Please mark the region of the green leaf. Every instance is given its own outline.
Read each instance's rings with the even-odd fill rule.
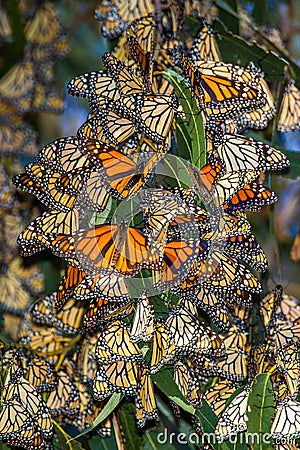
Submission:
[[[11,447],[10,447],[3,443],[0,443],[0,450],[10,450]]]
[[[40,266],[43,272],[44,276],[44,280],[45,294],[48,295],[52,293],[56,290],[58,286],[61,279],[60,264],[62,263],[57,258],[51,255],[48,259],[49,260],[43,260],[40,262]]]
[[[218,444],[214,438],[214,433],[218,419],[217,415],[214,412],[204,398],[202,402],[202,408],[198,409],[195,415],[199,419],[203,432],[204,433],[212,437],[208,439],[210,444],[214,450],[220,450],[223,448],[228,450],[229,448],[226,442],[222,443],[223,444]],[[223,447],[220,446],[223,445]]]
[[[98,225],[106,223],[111,214],[111,212],[115,209],[115,205],[116,201],[110,196],[104,210],[95,214],[95,225]]]
[[[269,44],[274,48],[274,51],[267,51],[254,42],[250,43],[247,42],[239,36],[227,30],[223,23],[216,21],[214,29],[218,34],[218,44],[222,57],[225,62],[229,62],[245,66],[251,61],[258,67],[262,69],[266,76],[271,81],[277,80],[281,81],[284,73],[284,69],[287,64],[291,66],[294,78],[300,81],[300,68],[290,59],[288,55],[283,52],[268,40],[265,36],[261,34],[259,30],[253,30]]]
[[[191,414],[195,414],[195,409],[188,403],[186,399],[180,391],[177,385],[174,380],[172,373],[169,369],[165,369],[160,371],[157,373],[151,376],[154,382],[158,387],[168,398],[174,402],[179,406],[185,411]]]
[[[248,413],[248,427],[249,439],[256,437],[260,440],[259,441],[253,440],[252,445],[252,450],[268,450],[274,447],[269,443],[267,444],[263,442],[262,437],[263,435],[270,434],[271,420],[274,416],[275,410],[274,394],[270,378],[270,373],[261,373],[263,374],[258,374],[252,384],[252,388],[249,394],[248,404],[250,409]],[[250,444],[251,440],[249,440]]]
[[[135,406],[131,403],[127,403],[122,405],[122,406],[118,412],[119,417],[121,422],[123,434],[124,434],[126,445],[126,450],[134,450],[137,448],[142,448],[143,440],[142,435],[137,432],[136,422],[135,415]]]
[[[81,433],[74,438],[75,439],[85,435],[96,427],[108,417],[111,413],[118,405],[121,401],[124,396],[125,395],[114,393],[110,398],[105,406],[97,418]]]
[[[169,80],[173,85],[186,117],[176,119],[176,130],[178,150],[178,156],[186,159],[188,154],[188,160],[193,163],[196,167],[201,168],[206,162],[206,144],[204,127],[202,117],[198,107],[196,99],[193,96],[187,83],[182,76],[171,70],[163,72],[163,76]]]
[[[72,440],[72,438],[54,421],[53,421],[55,432],[57,439],[58,448],[62,450],[84,450],[80,443],[78,441]],[[56,448],[55,445],[55,441],[54,444],[54,448]]]
[[[202,404],[202,408],[197,410],[195,415],[199,420],[204,433],[207,433],[210,437],[210,444],[214,450],[247,450],[247,446],[244,434],[239,434],[232,438],[236,439],[236,443],[228,441],[224,441],[219,444],[215,438],[214,440],[214,432],[218,421],[218,417],[204,398]]]
[[[181,392],[180,392],[178,387],[173,378],[171,371],[167,369],[165,369],[152,376],[154,382],[165,395],[179,406],[186,412],[196,416],[200,421],[204,433],[210,434],[210,444],[214,450],[234,450],[236,447],[239,450],[247,450],[246,442],[238,443],[238,447],[234,444],[225,441],[221,443],[217,443],[214,436],[214,432],[218,418],[207,402],[204,399],[201,409],[196,409],[191,406]]]
[[[221,1],[219,0],[217,3],[219,7],[219,17],[222,22],[234,33],[238,35],[239,33],[239,24],[237,6],[237,0],[233,0]]]
[[[118,448],[114,433],[111,433],[111,436],[104,438],[101,437],[97,435],[93,436],[89,438],[88,443],[90,450],[117,450]]]
[[[187,187],[192,187],[193,183],[187,168],[187,161],[180,157],[171,154],[167,154],[164,159],[159,162],[156,167],[156,173],[161,176],[163,180],[166,180],[166,176],[168,179],[168,185],[172,186]],[[160,179],[157,177],[158,181]]]

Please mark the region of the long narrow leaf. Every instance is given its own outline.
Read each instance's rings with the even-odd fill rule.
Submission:
[[[198,107],[196,99],[192,95],[191,91],[187,83],[182,76],[171,70],[163,72],[163,74],[173,85],[178,98],[184,112],[184,117],[181,117],[176,120],[176,125],[178,140],[178,156],[185,158],[188,152],[189,157],[189,161],[193,163],[196,167],[200,168],[206,163],[206,145],[204,127],[202,117]]]
[[[272,417],[274,417],[275,409],[274,394],[271,381],[270,380],[270,373],[262,373],[257,375],[252,384],[252,388],[250,393],[248,402],[249,406],[248,419],[248,430],[249,436],[248,440],[252,445],[252,450],[266,450],[274,447],[272,444],[263,442],[263,436],[270,435],[271,421]]]
[[[72,439],[76,439],[86,434],[91,431],[107,418],[111,413],[118,405],[121,401],[124,396],[124,395],[116,393],[114,393],[110,398],[105,406],[97,418],[81,433],[74,438]]]

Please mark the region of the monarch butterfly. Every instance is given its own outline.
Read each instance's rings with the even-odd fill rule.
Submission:
[[[200,171],[193,167],[188,166],[188,170],[192,180],[204,201],[212,205],[212,207],[218,208],[225,204],[238,193],[241,188],[258,176],[258,172],[254,170],[248,170],[231,172],[223,174],[224,167],[220,160],[215,160],[210,163],[206,164]]]
[[[247,268],[240,264],[238,264],[236,260],[228,256],[225,252],[213,251],[209,258],[197,262],[194,272],[194,275],[190,275],[183,283],[181,287],[182,292],[196,287],[201,280],[203,286],[213,290],[222,292],[225,289],[238,289],[253,292],[261,292],[261,285],[255,276]]]
[[[250,306],[252,302],[252,297],[251,293],[246,290],[242,289],[242,287],[238,287],[240,288],[229,288],[227,295],[227,302],[230,304],[235,304],[240,305],[245,307],[245,308]],[[224,295],[226,294],[226,290],[224,290]]]
[[[124,301],[129,303],[130,299],[125,281],[125,278],[119,274],[110,273],[108,274],[97,274],[94,276],[90,276],[86,275],[82,280],[82,281],[76,285],[72,294],[77,300],[92,299],[100,296],[110,302],[116,302],[116,303]]]
[[[46,403],[50,411],[52,416],[58,416],[62,414],[66,415],[75,416],[79,413],[80,401],[79,392],[71,376],[67,374],[65,370],[62,368],[57,372],[58,380],[56,389],[49,393]]]
[[[100,332],[90,334],[92,333],[86,333],[81,341],[76,352],[73,356],[73,360],[75,364],[75,372],[80,376],[80,381],[74,377],[74,380],[80,392],[81,390],[80,383],[90,384],[94,378],[96,374],[97,368],[97,363],[95,357],[95,351]]]
[[[71,172],[78,169],[88,169],[90,165],[89,159],[81,153],[79,141],[76,136],[65,137],[54,141],[46,145],[41,149],[36,158],[36,163],[46,168],[60,173]]]
[[[51,241],[51,250],[56,255],[80,262],[85,271],[95,272],[100,270],[101,273],[116,273],[125,276],[132,276],[138,272],[142,267],[154,268],[160,264],[160,257],[156,248],[156,244],[151,245],[145,235],[139,231],[123,223],[119,225],[100,225],[93,228],[80,230],[71,236],[59,234]]]
[[[60,283],[56,294],[54,300],[56,309],[59,310],[73,293],[75,288],[83,281],[86,276],[85,272],[77,267],[71,266],[73,265],[68,265],[66,269],[65,273]]]
[[[153,340],[152,352],[150,365],[151,369],[151,373],[154,373],[164,365],[169,364],[174,360],[175,356],[189,354],[197,355],[210,354],[217,356],[223,353],[224,349],[222,342],[214,331],[194,317],[182,305],[178,305],[172,312],[169,318],[164,323],[157,322]]]
[[[150,0],[143,0],[142,2],[135,0],[130,0],[130,2],[124,1],[114,1],[111,5],[102,4],[96,8],[95,17],[98,21],[104,22],[101,26],[101,30],[104,37],[111,39],[119,36],[126,27],[127,23],[148,15],[154,13],[154,3]]]
[[[80,193],[77,199],[77,203],[84,208],[94,211],[102,211],[109,207],[110,195],[105,186],[103,186],[102,178],[100,177],[98,172],[91,170]]]
[[[169,337],[169,342],[173,342],[174,345],[177,351],[189,349],[192,349],[195,343],[199,336],[204,339],[204,335],[202,327],[198,319],[192,315],[187,307],[180,303],[171,312],[165,322],[165,326],[167,330]]]
[[[31,104],[34,93],[35,83],[34,69],[32,61],[25,59],[12,67],[0,81],[0,98],[5,101],[13,105],[18,113],[23,113],[29,111],[31,108]]]
[[[231,172],[237,170],[281,170],[289,166],[289,161],[283,153],[261,142],[252,140],[243,136],[230,134],[224,134],[221,139],[221,142],[218,146],[216,151],[220,159],[224,162],[227,172]]]
[[[138,68],[142,75],[144,83],[148,91],[150,92],[152,87],[153,59],[153,55],[154,49],[153,50],[154,30],[154,23],[153,18],[148,16],[148,17],[139,19],[132,22],[127,32],[127,38],[130,52],[137,64]]]
[[[147,93],[147,89],[143,82],[139,77],[135,75],[132,69],[127,67],[124,63],[111,54],[109,53],[105,53],[102,58],[102,61],[107,73],[114,79],[107,93],[105,89],[103,89],[105,95],[110,94],[110,90],[114,88],[114,82],[119,93],[120,99],[124,104],[127,108],[134,110],[139,102],[142,95]]]
[[[205,383],[209,377],[213,377],[217,376],[223,379],[227,379],[231,381],[237,381],[232,375],[225,372],[217,365],[215,360],[209,354],[200,356],[200,355],[194,356],[196,355],[190,354],[187,360],[189,367],[192,367],[197,375],[198,379]]]
[[[100,296],[92,300],[91,301],[84,317],[84,328],[90,328],[95,327],[101,323],[123,318],[131,314],[133,307],[133,303],[125,300],[121,300],[117,302],[109,301],[107,299]]]
[[[250,387],[248,386],[237,394],[234,398],[225,409],[219,418],[215,431],[216,434],[225,438],[227,438],[231,435],[243,431],[247,430],[247,410],[248,406],[247,404],[250,391]]]
[[[140,379],[138,385],[138,389],[135,398],[135,413],[137,421],[137,425],[141,428],[145,426],[146,421],[156,419],[158,415],[157,407],[154,392],[153,383],[148,369],[144,368],[141,373]]]
[[[39,392],[50,391],[54,389],[57,383],[57,378],[56,373],[51,366],[48,361],[36,355],[29,353],[22,347],[18,349],[12,349],[4,352],[2,361],[3,367],[8,366],[15,366],[15,370],[19,367],[22,369],[24,378]]]
[[[191,294],[188,298],[202,310],[208,313],[213,323],[223,332],[227,331],[232,318],[222,298],[217,296],[214,292],[209,291],[208,289],[203,287],[199,288],[200,289],[196,291],[196,295]],[[226,298],[226,296],[223,297]]]
[[[155,373],[162,367],[164,363],[164,358],[167,351],[169,358],[174,357],[174,345],[170,346],[169,341],[169,335],[165,325],[161,320],[158,320],[155,325],[155,331],[153,337],[152,349],[151,356],[150,367],[151,373]]]
[[[227,374],[228,379],[238,381],[246,378],[248,374],[247,370],[248,364],[247,341],[247,336],[245,331],[236,325],[232,325],[229,329],[228,332],[221,336],[223,342],[226,349],[222,360],[216,361],[216,365],[225,373]]]
[[[143,212],[143,216],[151,237],[159,236],[161,232],[165,229],[172,220],[177,215],[180,203],[182,203],[176,194],[174,194],[170,191],[162,190],[154,190],[153,189],[144,191],[141,200],[141,205]]]
[[[27,288],[26,290],[19,279],[16,276],[10,269],[9,266],[7,272],[8,273],[0,274],[0,286],[1,292],[0,309],[11,313],[24,315],[23,314],[30,304],[30,294]]]
[[[77,302],[72,298],[67,299],[64,304],[58,312],[55,312],[55,307],[57,295],[53,294],[42,299],[41,299],[32,306],[30,312],[30,317],[34,322],[48,325],[57,328],[61,334],[73,334],[77,332],[81,325],[82,319],[86,309],[84,304]]]
[[[26,173],[22,173],[17,175],[12,178],[13,183],[17,188],[34,195],[35,196],[42,202],[46,205],[47,205],[49,195],[46,190],[41,184],[36,182]]]
[[[93,395],[95,399],[100,401],[103,400],[109,396],[114,392],[121,393],[128,395],[135,395],[137,388],[138,390],[141,368],[138,362],[130,360],[119,360],[112,362],[102,363],[93,382]]]
[[[76,175],[71,173],[67,174],[53,173],[49,171],[45,171],[41,166],[35,165],[27,165],[26,169],[30,174],[25,173],[17,175],[13,177],[13,182],[17,188],[34,195],[48,207],[66,212],[74,207],[76,201],[84,182],[84,178],[85,174]]]
[[[232,347],[236,347],[242,349],[244,352],[247,346],[247,333],[243,328],[241,325],[233,324],[230,328],[228,332],[226,334],[222,335],[222,338],[227,349],[231,348]]]
[[[195,408],[200,408],[202,404],[202,399],[201,386],[193,370],[180,361],[177,361],[174,366],[174,379],[179,388],[179,389],[186,398],[191,405]]]
[[[218,241],[225,238],[229,239],[231,237],[249,232],[251,227],[250,223],[244,216],[238,215],[239,211],[234,214],[230,214],[224,213],[219,217],[213,217],[215,216],[209,218],[211,225],[209,230],[204,230],[202,237],[205,239],[209,239]]]
[[[24,263],[23,259],[18,256],[12,260],[9,264],[7,271],[13,273],[20,282],[24,288],[34,295],[39,295],[44,292],[44,275],[43,273],[37,264],[32,264],[28,265]]]
[[[237,66],[220,62],[202,61],[194,62],[181,52],[180,58],[184,71],[188,78],[192,89],[199,102],[199,106],[203,108],[206,116],[212,116],[214,120],[224,120],[224,118],[237,118],[241,114],[240,110],[247,111],[256,109],[262,106],[267,102],[262,91],[256,87],[256,79],[250,72]]]
[[[66,212],[49,211],[44,213],[29,224],[22,232],[19,236],[17,242],[20,244],[22,248],[20,253],[24,256],[30,256],[39,251],[43,250],[49,244],[49,240],[48,236],[52,234],[62,233],[71,234],[79,229],[79,213],[75,208]]]
[[[0,438],[6,440],[13,445],[26,443],[26,437],[22,437],[23,430],[29,426],[36,431],[40,433],[43,439],[50,439],[53,434],[53,426],[50,415],[49,410],[39,394],[36,390],[22,375],[22,370],[18,369],[12,373],[12,369],[8,372],[8,376],[4,385],[2,410],[0,414]],[[21,436],[18,436],[19,431],[21,431]],[[33,437],[30,432],[28,437]]]
[[[25,35],[26,39],[31,45],[51,47],[63,34],[63,29],[61,24],[55,11],[54,5],[50,3],[44,3],[38,10],[32,20],[28,22],[25,28]]]
[[[191,302],[186,299],[184,303],[181,301],[166,321],[170,338],[172,341],[178,354],[182,349],[184,353],[188,350],[189,354],[197,354],[195,355],[209,354],[214,357],[220,356],[224,353],[225,347],[224,345],[216,333],[212,329],[202,322],[201,322],[195,317],[194,312],[195,307]],[[182,316],[178,318],[176,315],[181,312]],[[186,345],[184,344],[184,340],[186,340]]]
[[[26,123],[14,124],[5,120],[1,120],[0,142],[1,148],[0,153],[3,155],[13,155],[23,153],[27,155],[31,155],[35,154],[37,145],[37,136],[35,130],[31,126]]]
[[[209,250],[209,243],[206,241],[198,239],[181,239],[168,242],[165,246],[162,258],[162,267],[157,267],[152,270],[153,284],[154,288],[158,288],[164,290],[177,285],[181,283],[186,276],[191,272],[195,262],[199,258],[205,258]]]
[[[267,259],[262,249],[256,240],[255,236],[250,233],[246,233],[243,235],[239,235],[233,236],[226,238],[225,243],[226,252],[231,256],[241,259],[247,263],[258,271],[263,271],[267,270],[268,266]]]
[[[80,97],[87,98],[93,110],[96,111],[107,105],[107,101],[121,101],[121,96],[117,84],[113,78],[102,71],[91,72],[80,75],[70,80],[67,86],[69,94]]]
[[[193,42],[190,52],[191,56],[194,60],[209,61],[222,61],[221,55],[211,26],[205,19],[202,19],[203,24],[203,28],[199,31],[196,37]]]
[[[129,71],[123,63],[109,54],[105,54],[102,59],[107,71],[114,77],[119,87],[121,93],[125,96],[121,102],[125,107],[128,112],[124,115],[127,119],[131,119],[139,130],[144,133],[146,137],[158,143],[164,141],[168,136],[174,118],[174,114],[178,107],[178,103],[177,99],[173,93],[169,95],[158,93],[160,94],[145,93],[145,87],[134,74]],[[110,103],[110,108],[117,112],[117,102]]]
[[[273,438],[279,439],[290,438],[298,438],[300,431],[300,406],[299,402],[289,398],[277,407],[274,419],[270,431]]]
[[[145,135],[147,137],[157,143],[161,143],[168,139],[172,124],[173,124],[174,116],[178,108],[178,103],[177,98],[173,95],[153,94],[153,95],[144,96],[140,111],[140,118],[142,119],[137,121],[137,126]]]
[[[142,354],[137,344],[130,340],[130,332],[125,323],[121,322],[119,319],[109,324],[109,326],[99,337],[95,353],[97,359],[100,364],[104,363],[108,365],[108,361],[114,362],[119,360],[128,361],[140,361],[142,358]]]
[[[234,318],[239,322],[242,327],[243,327],[247,326],[245,324],[249,321],[250,317],[251,309],[248,307],[251,305],[235,304],[231,306],[231,312]]]
[[[294,397],[298,393],[299,389],[300,365],[300,361],[298,349],[297,344],[293,343],[290,343],[279,349],[278,350],[275,358],[277,367],[280,372],[284,377],[287,385],[290,397]]]
[[[17,399],[13,399],[9,402],[3,401],[2,406],[2,413],[0,416],[0,426],[4,431],[1,439],[6,440],[7,443],[11,445],[22,446],[29,448],[40,448],[42,449],[47,448],[42,434],[32,421],[28,417],[24,411],[22,406]],[[15,418],[14,428],[9,421],[11,417]],[[3,429],[2,421],[10,424]]]
[[[80,395],[80,409],[77,417],[70,416],[70,423],[75,425],[81,432],[88,427],[98,416],[102,410],[104,406],[103,402],[98,402],[93,399],[89,392],[87,387],[77,379],[74,379],[75,383]],[[95,429],[98,435],[102,437],[107,437],[111,435],[111,422],[110,418],[108,418],[100,423]]]
[[[122,116],[123,115],[116,112],[105,109],[100,109],[102,110],[93,115],[78,129],[78,137],[84,139],[95,139],[104,142],[108,144],[118,146],[126,142],[129,138],[133,138],[137,130],[135,123],[131,120]]]
[[[219,361],[216,361],[215,365],[220,369],[222,374],[228,379],[234,381],[239,381],[247,379],[248,373],[248,355],[245,349],[238,347],[233,346],[226,348],[223,359]]]
[[[281,301],[276,312],[277,314],[281,314],[289,321],[294,322],[292,321],[298,322],[300,318],[300,308],[297,300],[294,296],[283,294],[285,295],[282,295]]]
[[[258,84],[266,99],[266,104],[259,108],[251,111],[245,112],[236,120],[235,125],[239,131],[246,128],[261,129],[266,128],[269,122],[275,115],[276,109],[273,96],[265,80],[262,76],[259,76]],[[255,68],[256,72],[258,70]]]
[[[268,372],[274,364],[270,357],[271,351],[270,344],[264,342],[259,344],[252,346],[250,352],[250,361],[252,370],[255,374]]]
[[[295,84],[295,80],[291,80],[286,87],[283,96],[280,108],[278,115],[277,124],[277,129],[282,132],[293,131],[300,128],[300,93],[298,89]]]
[[[142,293],[137,302],[136,310],[132,325],[130,334],[130,338],[132,342],[138,342],[142,341],[144,342],[151,341],[155,330],[154,327],[154,311],[153,306],[150,299],[147,295],[147,292],[142,292]]]
[[[247,209],[251,211],[259,211],[261,208],[263,206],[275,203],[277,200],[276,194],[267,187],[255,182],[253,182],[245,185],[234,194],[223,206],[224,211],[231,212]]]
[[[60,355],[69,344],[70,346],[70,338],[60,336],[55,328],[49,328],[48,328],[37,331],[32,332],[28,332],[28,334],[21,338],[20,344],[24,345],[29,347],[28,348],[39,352],[39,354],[44,354],[48,361],[52,362],[55,364],[59,358]]]
[[[274,336],[276,348],[279,349],[287,344],[298,340],[300,336],[300,322],[290,322],[277,319],[274,325],[271,329],[269,334]]]
[[[188,170],[192,180],[197,188],[199,192],[203,193],[204,189],[211,192],[213,185],[220,177],[223,173],[224,168],[221,160],[216,159],[203,166],[201,170],[196,170],[195,168],[188,166]]]
[[[228,380],[220,381],[211,387],[205,392],[204,396],[206,400],[213,409],[216,415],[219,416],[224,409],[228,399],[229,399],[235,390],[234,386]]]
[[[98,171],[104,184],[112,195],[121,199],[128,198],[136,193],[145,183],[155,165],[161,158],[163,154],[155,153],[151,155],[147,162],[141,162],[136,164],[132,159],[117,150],[98,141],[89,140],[85,144],[83,151],[93,163]]]
[[[267,328],[273,325],[275,319],[275,315],[276,311],[280,304],[283,292],[283,291],[282,287],[278,285],[275,289],[270,292],[265,296],[263,298],[261,301],[260,310],[261,315],[263,319],[264,325]]]

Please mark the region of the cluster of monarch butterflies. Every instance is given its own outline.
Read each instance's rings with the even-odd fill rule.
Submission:
[[[11,176],[20,171],[17,158],[22,157],[27,158],[36,154],[37,148],[37,133],[28,122],[27,114],[40,111],[61,113],[63,109],[63,102],[60,96],[54,93],[55,61],[58,57],[64,57],[68,50],[68,44],[66,35],[52,3],[47,1],[41,5],[37,2],[27,2],[21,0],[13,11],[8,5],[1,4],[0,9],[1,18],[0,25],[1,63],[0,96],[0,246],[1,250],[0,267],[0,287],[2,294],[0,302],[0,308],[3,312],[4,330],[14,330],[13,337],[17,337],[18,328],[17,323],[21,325],[23,316],[30,303],[32,298],[42,294],[44,290],[44,279],[43,274],[37,264],[31,264],[18,256],[19,249],[16,240],[28,219],[37,215],[37,210],[31,216],[32,199],[18,196],[10,181]],[[11,53],[7,59],[7,53],[13,44],[22,46],[16,42],[23,29],[24,33],[22,58],[13,65],[15,56]]]
[[[82,432],[97,417],[113,394],[121,394],[134,399],[136,422],[140,428],[156,423],[159,417],[153,381],[155,374],[170,370],[177,390],[194,409],[200,408],[205,399],[219,417],[216,432],[223,439],[247,427],[247,403],[256,375],[272,367],[278,407],[272,427],[273,436],[296,437],[300,431],[298,407],[298,329],[291,321],[299,318],[297,304],[278,289],[262,299],[260,325],[265,327],[265,340],[256,349],[249,340],[249,321],[255,296],[262,292],[262,286],[252,271],[264,272],[267,268],[267,258],[252,232],[246,211],[258,211],[276,201],[276,194],[263,184],[265,172],[284,170],[290,164],[284,154],[272,147],[239,134],[245,128],[263,129],[275,115],[274,99],[262,73],[252,63],[246,68],[223,62],[210,24],[202,19],[199,32],[188,50],[179,41],[185,15],[198,13],[197,2],[173,2],[162,10],[161,18],[155,17],[155,3],[134,1],[129,12],[127,1],[104,1],[95,12],[107,37],[120,37],[116,50],[101,57],[104,70],[78,75],[68,83],[69,94],[87,98],[92,111],[75,136],[60,138],[43,147],[33,163],[27,164],[24,172],[12,178],[16,187],[35,196],[47,209],[21,232],[18,239],[22,256],[29,256],[46,249],[66,261],[66,270],[56,292],[33,303],[26,315],[18,346],[2,345],[3,378],[2,409],[0,413],[0,438],[12,445],[50,450],[53,431],[51,416],[60,424],[73,424]],[[169,68],[180,74],[184,85],[196,99],[198,115],[205,124],[207,160],[199,168],[186,161],[186,170],[189,180],[185,187],[173,185],[169,176],[162,176],[176,154],[176,125],[178,119],[184,123],[189,114],[166,76]],[[102,437],[110,435],[111,426],[109,418],[95,428]],[[283,422],[290,409],[296,412],[292,423],[287,428]],[[219,380],[204,393],[203,387],[215,377]],[[285,352],[295,353],[292,368]],[[231,396],[240,385],[244,389],[231,401]],[[11,421],[12,413],[19,419]]]
[[[65,56],[68,51],[68,42],[63,28],[59,20],[53,4],[49,1],[44,2],[40,7],[29,4],[25,1],[20,1],[17,10],[13,13],[18,16],[18,25],[16,22],[16,18],[5,5],[0,7],[1,18],[0,25],[0,41],[1,47],[5,52],[14,41],[18,33],[13,27],[21,26],[24,33],[24,46],[22,58],[2,74],[0,81],[0,155],[16,156],[21,154],[30,155],[37,154],[37,133],[24,116],[29,113],[41,111],[56,113],[61,113],[64,107],[62,98],[54,90],[55,70],[55,59]],[[1,61],[1,67],[5,68],[6,61]]]

